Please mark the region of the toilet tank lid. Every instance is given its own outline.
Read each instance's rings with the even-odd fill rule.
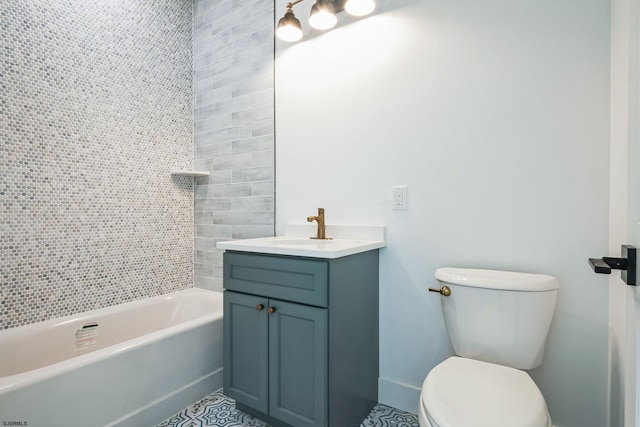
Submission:
[[[494,289],[504,290],[525,291],[536,292],[554,290],[559,288],[559,284],[556,278],[549,275],[493,270],[445,267],[436,270],[435,276],[439,281],[464,286]]]

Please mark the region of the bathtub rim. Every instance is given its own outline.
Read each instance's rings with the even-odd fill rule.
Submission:
[[[205,295],[209,297],[215,297],[220,303],[218,309],[214,312],[131,339],[91,352],[28,371],[0,378],[0,397],[5,394],[63,374],[99,361],[126,351],[135,349],[144,345],[153,343],[163,338],[172,336],[217,320],[222,320],[223,315],[222,292],[214,291],[198,288],[188,288],[182,290],[84,312],[48,320],[10,329],[0,334],[5,334],[19,333],[18,329],[35,328],[51,326],[79,320],[88,320],[92,317],[116,309],[135,308],[148,305],[153,302],[167,300],[179,295]]]

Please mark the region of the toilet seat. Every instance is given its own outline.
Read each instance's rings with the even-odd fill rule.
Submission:
[[[546,404],[541,392],[528,374],[523,371],[508,367],[481,361],[457,357],[451,357],[431,370],[423,384],[421,396],[420,411],[433,427],[547,427],[551,426]]]

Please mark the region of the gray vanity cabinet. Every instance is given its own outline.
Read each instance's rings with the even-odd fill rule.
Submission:
[[[318,426],[359,426],[377,401],[378,361],[378,251],[374,250],[334,259],[323,259],[226,251],[224,255],[224,393],[235,400],[239,409],[277,426],[313,427]]]

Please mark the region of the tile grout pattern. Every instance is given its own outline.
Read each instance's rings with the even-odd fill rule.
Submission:
[[[209,177],[197,178],[195,188],[195,287],[222,291],[222,251],[215,249],[216,241],[223,240],[269,236],[274,234],[274,5],[272,0],[193,0],[194,17],[193,64],[195,169],[210,171]]]
[[[269,425],[255,418],[236,409],[234,400],[223,395],[222,390],[218,390],[159,424],[157,427],[269,427]],[[418,416],[381,404],[377,404],[369,415],[359,427],[419,427]],[[335,426],[339,427],[348,427],[346,426]]]
[[[0,249],[0,330],[174,291],[193,286],[193,179],[169,176],[170,170],[193,168],[192,41],[192,2],[168,0],[117,0],[102,2],[79,0],[16,0],[0,2],[1,49],[0,74]]]

